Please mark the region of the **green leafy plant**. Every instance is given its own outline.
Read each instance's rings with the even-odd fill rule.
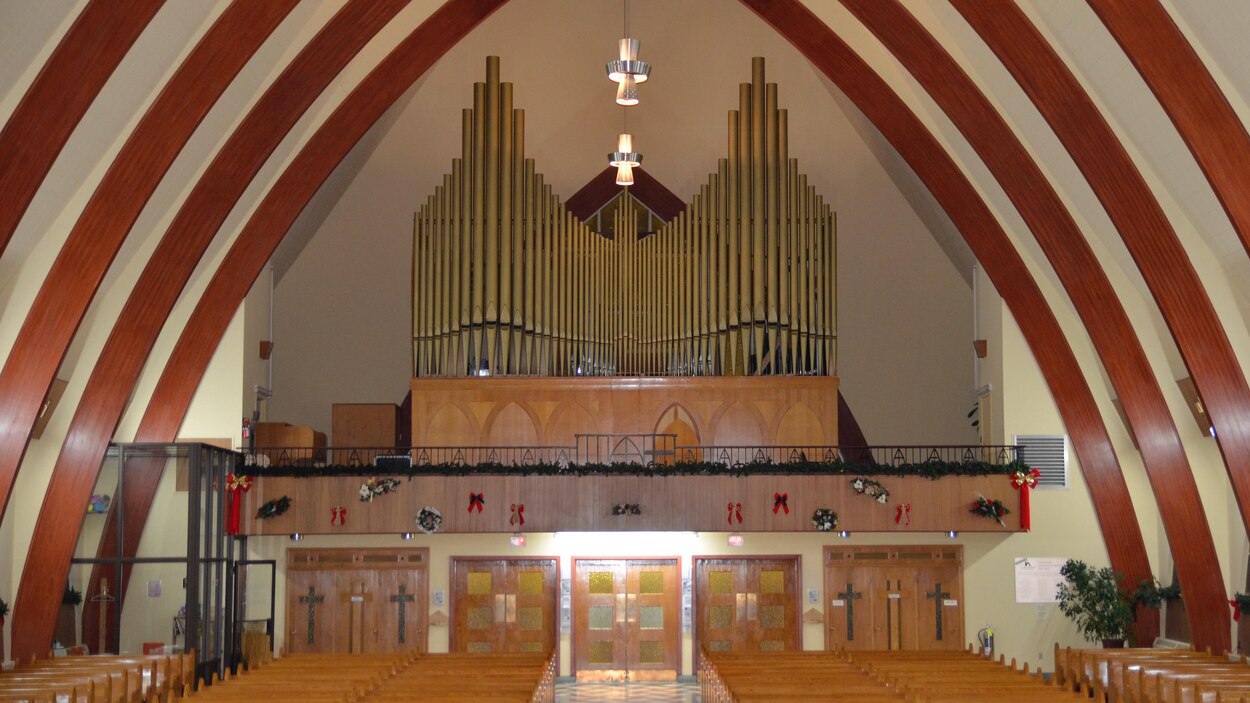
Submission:
[[[76,606],[82,603],[83,599],[82,593],[76,589],[70,586],[67,586],[62,599],[63,605],[67,605]]]
[[[1057,596],[1060,611],[1074,622],[1084,638],[1091,641],[1106,640],[1123,640],[1129,637],[1134,618],[1134,607],[1130,596],[1121,589],[1119,575],[1109,567],[1095,569],[1079,560],[1069,559],[1059,571],[1065,580],[1060,585]]]
[[[2,625],[5,617],[9,614],[9,607],[7,603],[2,599],[0,599],[0,625]]]

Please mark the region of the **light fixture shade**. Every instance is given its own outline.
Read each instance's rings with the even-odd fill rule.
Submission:
[[[618,136],[617,152],[613,152],[608,155],[610,166],[614,166],[618,167],[625,166],[639,166],[642,158],[641,154],[633,151],[632,139],[632,135],[625,133]]]
[[[651,68],[648,63],[637,58],[639,46],[639,40],[624,38],[619,41],[619,59],[608,62],[606,68],[609,79],[615,82],[622,82],[626,76],[631,76],[638,83],[644,82],[648,79]]]
[[[626,164],[622,164],[618,166],[618,170],[616,178],[616,185],[625,186],[632,186],[634,183],[634,179],[631,165]]]
[[[633,77],[627,74],[618,86],[616,98],[616,103],[623,106],[631,106],[639,104],[639,95],[636,81]]]

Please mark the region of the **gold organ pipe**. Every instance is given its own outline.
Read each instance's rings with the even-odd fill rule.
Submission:
[[[413,216],[413,370],[420,375],[507,374],[830,374],[836,371],[836,215],[789,154],[788,113],[778,107],[778,86],[765,82],[763,60],[753,60],[751,82],[739,85],[739,105],[727,115],[727,155],[697,190],[689,205],[668,223],[659,223],[625,190],[591,222],[581,222],[565,206],[525,154],[525,114],[513,106],[513,85],[500,82],[498,57],[488,57],[486,83],[474,83],[473,108],[462,111],[462,144],[450,171]],[[597,233],[610,217],[611,240]]]

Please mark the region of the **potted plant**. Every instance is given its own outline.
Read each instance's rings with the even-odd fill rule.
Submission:
[[[5,662],[4,651],[4,643],[3,628],[6,618],[9,613],[9,607],[3,599],[0,599],[0,663]]]
[[[1078,560],[1069,559],[1059,571],[1064,579],[1057,594],[1059,609],[1064,615],[1073,620],[1083,637],[1091,641],[1101,640],[1104,647],[1122,647],[1129,636],[1134,619],[1134,607],[1130,597],[1120,588],[1118,575],[1110,568],[1095,569]]]
[[[66,647],[77,645],[77,614],[76,609],[83,601],[82,593],[71,586],[67,586],[63,596],[62,605],[58,617],[55,633],[55,640]]]

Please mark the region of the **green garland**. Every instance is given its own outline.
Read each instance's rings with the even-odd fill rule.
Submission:
[[[289,509],[291,502],[291,498],[285,495],[278,499],[269,501],[260,506],[256,516],[259,519],[268,519],[282,515]]]
[[[933,480],[950,476],[979,476],[1010,475],[1029,468],[1019,460],[1004,465],[978,461],[960,462],[935,461],[907,464],[859,464],[840,461],[828,462],[800,461],[781,463],[766,461],[755,461],[745,463],[727,464],[712,462],[690,462],[671,465],[641,464],[597,464],[565,465],[544,462],[524,465],[489,463],[472,465],[445,463],[403,467],[380,472],[378,467],[351,465],[299,466],[243,466],[238,473],[256,478],[275,477],[311,478],[332,477],[365,477],[383,474],[408,477],[429,476],[510,475],[532,476],[612,476],[629,475],[649,477],[688,476],[819,475],[921,477]]]

